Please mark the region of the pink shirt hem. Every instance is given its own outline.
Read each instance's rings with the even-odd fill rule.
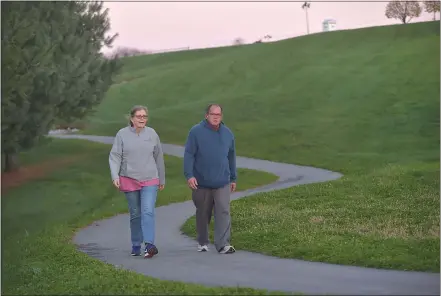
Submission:
[[[148,186],[152,186],[159,185],[159,178],[154,179],[145,181],[140,181],[130,178],[122,176],[119,177],[120,181],[120,191],[127,192],[135,191],[139,190],[143,187]]]

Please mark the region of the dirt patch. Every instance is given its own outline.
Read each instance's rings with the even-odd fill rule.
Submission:
[[[310,217],[309,221],[314,224],[318,224],[324,222],[324,217],[320,216],[312,216],[314,217]]]
[[[45,177],[49,173],[53,171],[61,168],[85,156],[86,155],[78,155],[76,156],[66,157],[44,161],[40,163],[22,167],[16,171],[4,173],[1,174],[1,193],[3,194],[7,192],[11,188],[19,186],[29,181],[39,179]]]

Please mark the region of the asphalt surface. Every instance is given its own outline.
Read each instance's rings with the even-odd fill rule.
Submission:
[[[197,242],[181,233],[180,228],[186,220],[196,213],[192,201],[157,207],[156,218],[156,243],[160,253],[151,259],[130,256],[130,235],[128,214],[118,215],[109,219],[98,221],[79,231],[74,238],[74,242],[80,250],[95,258],[117,266],[159,279],[201,284],[208,286],[243,287],[310,294],[357,295],[440,295],[440,273],[431,273],[387,270],[339,265],[290,259],[283,259],[246,251],[237,250],[234,254],[222,255],[217,253],[211,244],[209,252],[202,253],[196,252]],[[237,157],[237,167],[270,172],[280,177],[277,182],[265,186],[232,194],[232,199],[239,199],[260,192],[266,192],[290,187],[302,184],[331,181],[340,178],[341,174],[317,168],[307,167],[242,157]],[[113,143],[113,137],[109,137],[51,133],[53,137],[82,139],[109,144]],[[163,144],[164,154],[183,157],[183,147],[175,145]]]

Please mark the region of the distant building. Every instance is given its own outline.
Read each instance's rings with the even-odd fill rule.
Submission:
[[[332,19],[325,19],[322,24],[323,26],[323,30],[324,32],[328,31],[332,31],[336,30],[336,20]]]

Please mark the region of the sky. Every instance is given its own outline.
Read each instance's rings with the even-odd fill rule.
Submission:
[[[109,15],[111,23],[111,33],[119,33],[112,49],[107,49],[103,52],[109,52],[120,46],[135,48],[142,50],[158,51],[171,50],[188,47],[193,48],[200,48],[224,46],[231,45],[236,38],[241,38],[247,43],[251,43],[268,34],[272,36],[272,41],[305,35],[307,31],[305,11],[301,7],[304,2],[278,2],[274,1],[260,2],[216,2],[212,1],[190,2],[181,1],[171,2],[139,2],[119,1],[117,2],[105,2],[104,6],[109,9]],[[323,1],[321,2],[312,2],[308,11],[310,33],[322,32],[322,20],[330,18],[336,20],[338,30],[393,24],[398,24],[399,20],[386,18],[384,14],[387,2],[366,1],[362,2],[345,2]],[[412,20],[411,23],[432,20],[434,14],[429,14],[423,11],[420,17]],[[435,18],[439,21],[439,13]]]

